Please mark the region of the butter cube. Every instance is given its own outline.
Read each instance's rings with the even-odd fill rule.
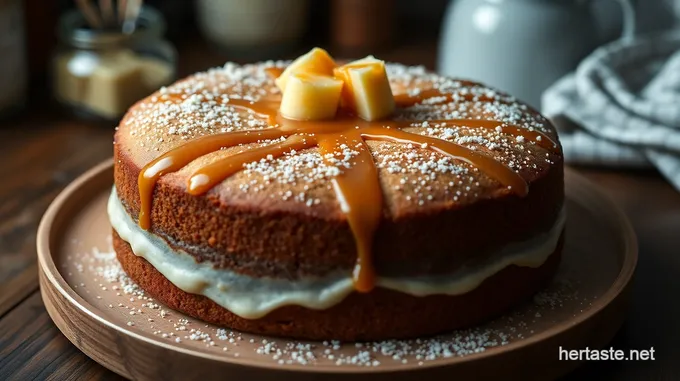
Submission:
[[[361,118],[368,121],[378,120],[386,117],[392,114],[395,109],[395,102],[385,68],[384,61],[378,60],[371,56],[369,56],[363,59],[355,61],[334,70],[335,77],[345,82],[345,88],[342,97],[342,106],[349,109],[357,114]]]
[[[304,55],[299,57],[290,64],[276,80],[275,83],[282,93],[284,92],[291,74],[295,72],[303,72],[313,74],[331,76],[333,75],[333,70],[336,66],[335,62],[327,52],[323,49],[317,48],[313,48],[312,50]]]
[[[316,120],[333,118],[337,110],[343,86],[343,81],[328,76],[306,73],[308,72],[295,72],[289,75],[282,98],[280,108],[281,115],[289,119],[304,120]]]

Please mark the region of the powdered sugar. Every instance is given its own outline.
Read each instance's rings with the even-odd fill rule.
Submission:
[[[168,309],[149,296],[125,274],[111,249],[104,251],[94,249],[68,258],[65,269],[71,278],[74,270],[84,282],[77,282],[81,293],[87,295],[97,294],[90,302],[108,314],[110,320],[121,322],[126,328],[178,346],[184,346],[236,358],[242,357],[257,358],[283,366],[294,365],[314,366],[319,365],[330,365],[340,367],[379,367],[385,364],[411,364],[422,365],[453,357],[462,357],[481,353],[532,336],[537,322],[546,322],[555,317],[553,312],[569,304],[583,305],[585,301],[571,282],[561,280],[535,296],[533,303],[520,307],[513,312],[489,324],[436,337],[407,340],[392,340],[358,343],[342,343],[338,341],[311,342],[259,336],[242,333],[208,324]]]

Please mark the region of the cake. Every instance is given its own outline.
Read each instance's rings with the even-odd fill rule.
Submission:
[[[116,255],[126,273],[155,300],[198,319],[244,332],[305,339],[354,341],[420,337],[478,324],[503,313],[532,296],[549,282],[559,266],[565,220],[562,153],[554,128],[542,115],[513,97],[478,83],[445,77],[417,67],[386,63],[371,57],[341,66],[319,48],[292,62],[268,62],[244,65],[229,64],[190,76],[135,103],[118,125],[114,145],[114,187],[108,205]]]

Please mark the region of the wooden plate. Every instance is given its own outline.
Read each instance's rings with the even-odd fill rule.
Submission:
[[[552,285],[512,313],[474,329],[423,340],[356,344],[298,342],[221,330],[158,305],[126,278],[110,249],[110,228],[105,209],[112,182],[112,161],[107,161],[90,170],[65,189],[50,206],[40,224],[37,243],[42,297],[51,318],[70,341],[91,358],[120,375],[135,379],[216,379],[365,380],[450,379],[552,379],[576,367],[577,361],[559,361],[559,348],[571,349],[604,347],[624,321],[637,255],[635,236],[624,215],[589,182],[570,170],[565,171],[568,219],[565,251],[559,273]]]

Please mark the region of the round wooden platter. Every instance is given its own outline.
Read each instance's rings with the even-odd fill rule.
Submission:
[[[575,368],[579,363],[559,360],[559,349],[599,348],[607,345],[625,319],[637,254],[635,235],[625,217],[594,185],[570,170],[566,170],[567,220],[566,245],[560,270],[553,284],[522,306],[504,316],[473,329],[421,340],[374,343],[317,343],[259,336],[219,329],[158,305],[124,275],[112,252],[105,204],[112,185],[112,161],[107,161],[90,170],[64,190],[48,209],[39,227],[37,244],[40,268],[41,293],[49,315],[68,339],[92,359],[122,376],[137,380],[153,379],[312,380],[377,380],[468,379],[553,379]]]

